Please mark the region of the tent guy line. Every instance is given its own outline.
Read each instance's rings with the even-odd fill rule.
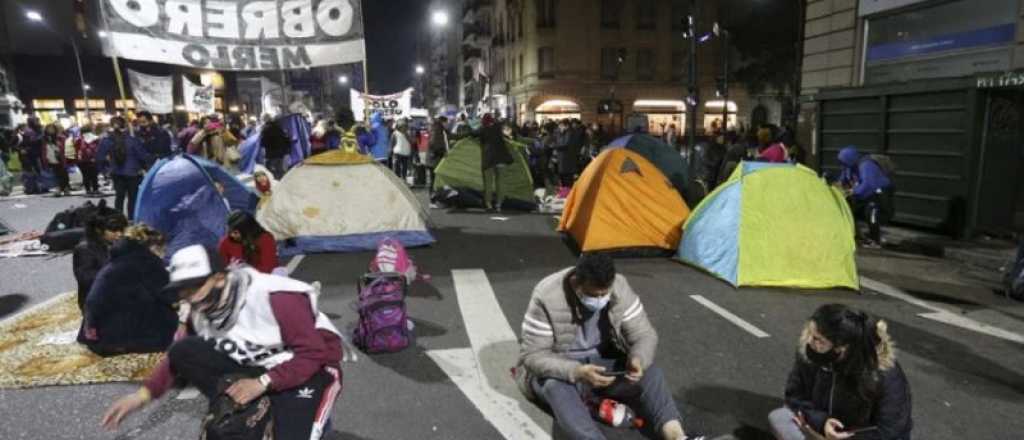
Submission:
[[[701,295],[690,295],[690,298],[694,300],[747,332],[758,338],[770,338],[769,334],[765,332],[734,314],[712,302]]]

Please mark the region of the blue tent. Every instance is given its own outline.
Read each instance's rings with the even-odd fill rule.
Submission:
[[[162,232],[168,238],[167,255],[172,255],[174,251],[192,244],[201,244],[215,247],[219,239],[226,234],[226,219],[231,210],[254,212],[258,201],[257,195],[248,189],[232,175],[214,163],[198,157],[189,155],[180,155],[158,161],[147,173],[140,187],[134,217],[137,222],[146,224]],[[220,183],[224,189],[223,195],[218,193],[214,182]]]
[[[276,119],[286,133],[290,137],[292,146],[290,155],[286,159],[285,168],[287,169],[301,162],[310,155],[311,148],[310,144],[311,126],[301,114],[289,114]],[[260,134],[262,127],[259,127],[246,139],[239,146],[241,157],[239,165],[241,173],[252,174],[257,163],[265,164],[265,153],[260,146]]]

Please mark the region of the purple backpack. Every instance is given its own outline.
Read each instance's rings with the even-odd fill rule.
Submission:
[[[407,323],[408,319],[405,301],[407,286],[404,276],[396,273],[372,273],[364,276],[359,284],[358,311],[359,319],[353,335],[354,344],[367,353],[392,353],[401,351],[410,345],[412,335]]]

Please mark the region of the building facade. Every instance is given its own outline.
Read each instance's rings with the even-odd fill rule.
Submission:
[[[810,0],[806,2],[800,132],[804,145],[811,145],[815,165],[832,174],[840,168],[835,155],[846,145],[855,145],[865,152],[889,154],[899,166],[895,173],[897,222],[937,229],[958,235],[971,235],[978,232],[1005,233],[1024,230],[1024,132],[1024,37],[1022,0]]]
[[[649,132],[659,134],[673,124],[681,134],[687,128],[689,68],[689,41],[683,37],[692,2],[688,0],[495,0],[474,2],[481,10],[492,10],[487,23],[492,38],[467,36],[462,50],[468,64],[463,73],[472,73],[473,81],[463,82],[463,89],[473,90],[485,109],[498,112],[518,122],[578,117],[588,123],[597,122],[613,133],[632,128],[631,124],[646,124]],[[728,109],[730,127],[750,123],[746,96],[736,86],[728,104],[716,96],[716,78],[722,74],[720,42],[711,32],[718,15],[717,2],[701,2],[697,37],[703,40],[697,52],[698,67],[697,84],[701,101],[695,110],[698,114],[698,133],[721,121]]]

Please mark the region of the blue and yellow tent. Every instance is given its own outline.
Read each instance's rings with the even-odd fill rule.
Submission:
[[[836,189],[828,185],[810,169],[797,165],[743,162],[728,180],[698,205],[684,226],[684,233],[677,255],[679,260],[702,269],[736,286],[767,286],[811,289],[841,287],[859,289],[855,258],[854,220],[843,195]]]

